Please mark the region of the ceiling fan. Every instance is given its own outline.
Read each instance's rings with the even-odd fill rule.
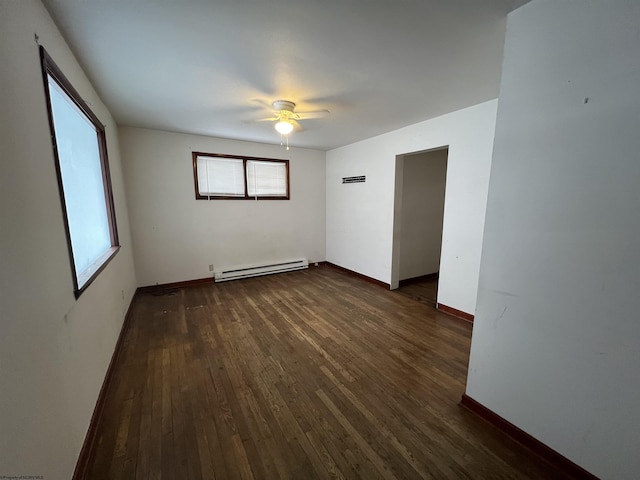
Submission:
[[[298,121],[307,119],[323,117],[331,112],[325,109],[313,111],[297,112],[295,110],[296,103],[286,100],[276,100],[270,105],[273,109],[273,116],[254,120],[255,122],[268,121],[275,122],[274,126],[277,132],[286,137],[294,130],[299,131],[304,130]],[[288,144],[288,136],[287,141]]]

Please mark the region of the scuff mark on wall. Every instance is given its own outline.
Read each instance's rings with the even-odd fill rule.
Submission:
[[[504,291],[492,289],[491,291],[499,294],[511,297],[518,297],[518,295],[516,294]]]
[[[493,323],[494,330],[495,329],[497,329],[498,323],[504,316],[508,308],[508,306],[505,306],[501,313],[498,317],[496,317]]]

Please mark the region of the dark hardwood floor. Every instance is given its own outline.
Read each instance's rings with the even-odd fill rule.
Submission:
[[[408,281],[403,286],[402,281],[400,287],[395,291],[415,300],[435,308],[437,302],[438,278],[434,278],[422,279],[418,279],[414,281]]]
[[[446,479],[504,479],[563,478],[557,471],[457,404],[464,390],[472,326],[400,294],[384,289],[326,266],[284,274],[137,295],[132,316],[98,430],[98,445],[90,470],[91,479],[274,479],[281,478],[304,479],[404,479],[423,478]]]

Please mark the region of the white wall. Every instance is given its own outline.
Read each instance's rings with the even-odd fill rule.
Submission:
[[[129,127],[121,127],[120,134],[128,192],[138,283],[142,286],[204,278],[212,275],[207,266],[227,267],[303,257],[313,261],[325,261],[325,152],[315,150],[292,148],[287,152],[281,145],[271,145]],[[290,201],[195,200],[192,160],[192,151],[290,159]]]
[[[447,149],[436,150],[397,158],[403,162],[403,177],[401,199],[401,217],[399,237],[400,260],[399,279],[404,280],[438,272],[440,260],[447,161]]]
[[[327,152],[327,260],[397,287],[399,268],[399,256],[393,254],[395,181],[396,156],[449,145],[449,150],[438,302],[465,312],[474,314],[475,308],[487,189],[493,142],[497,101],[493,100],[363,141]],[[366,183],[341,184],[341,176],[367,175]]]
[[[100,100],[41,3],[35,0],[1,1],[0,4],[0,165],[0,475],[42,475],[48,479],[71,478],[125,313],[136,286],[116,127],[109,112]],[[105,124],[121,250],[78,300],[74,299],[71,271],[60,202],[38,50],[33,34],[38,33],[41,43],[101,120]]]
[[[638,297],[640,278],[640,3],[621,0],[556,2],[535,0],[509,16],[481,268],[477,311],[474,326],[467,394],[602,479],[640,479],[640,416],[637,409],[640,396],[640,329]]]

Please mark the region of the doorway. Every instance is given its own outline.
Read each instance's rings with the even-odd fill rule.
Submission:
[[[448,148],[446,146],[431,150],[400,155],[396,159],[396,190],[395,197],[392,287],[399,288],[400,292],[435,307],[437,300],[437,290],[441,258]]]

